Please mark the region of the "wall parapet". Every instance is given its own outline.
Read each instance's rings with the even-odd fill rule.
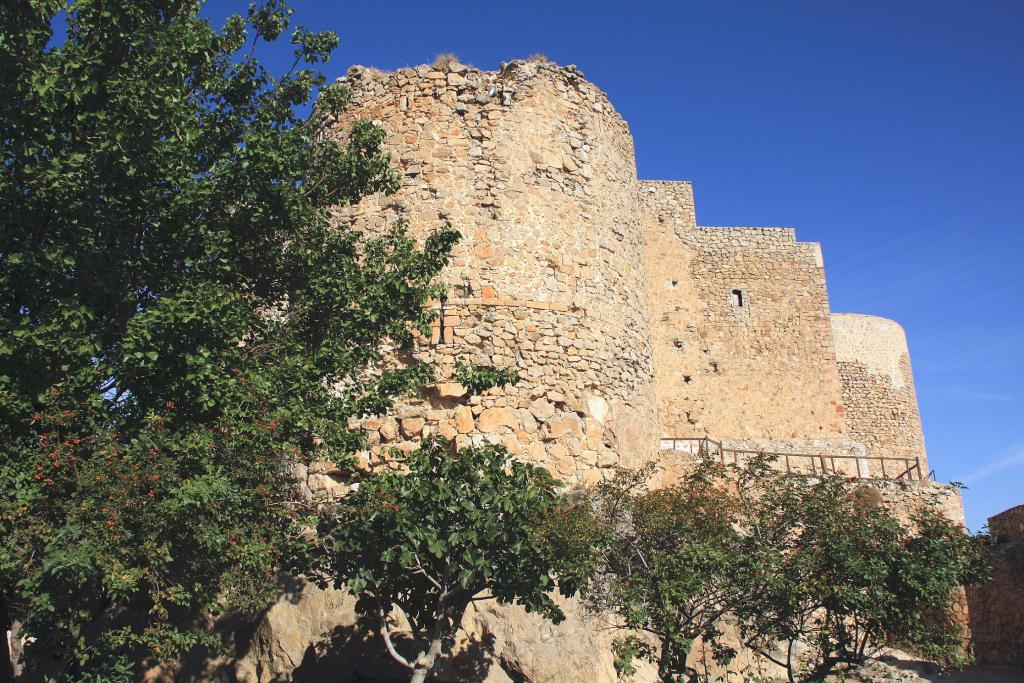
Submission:
[[[696,227],[696,218],[692,182],[681,180],[676,181],[660,180],[639,180],[641,205],[661,224],[667,224],[676,229],[688,229]]]
[[[777,241],[788,243],[796,243],[796,232],[794,228],[782,226],[711,226],[699,225],[698,230],[705,231],[702,236],[708,239],[736,239],[747,238],[756,240]]]

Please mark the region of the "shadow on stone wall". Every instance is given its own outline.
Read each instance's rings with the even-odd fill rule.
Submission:
[[[979,664],[1007,664],[1024,665],[1024,541],[1006,541],[992,546],[993,556],[993,567],[990,581],[967,589],[970,621],[975,657]]]
[[[993,540],[992,551],[992,571],[988,582],[966,589],[975,657],[979,664],[1007,664],[1024,665],[1024,505],[1019,505],[989,518],[988,525]]]
[[[378,636],[362,633],[353,627],[337,627],[326,640],[309,647],[300,665],[294,671],[291,680],[297,683],[395,683],[407,681],[410,673],[383,653],[383,646]],[[486,636],[482,639],[473,637],[452,659],[439,664],[434,680],[456,680],[471,683],[493,680],[520,682],[526,679],[509,674],[491,653],[493,646],[493,636]],[[398,638],[395,644],[400,653],[410,659],[415,656],[414,643],[409,639]]]

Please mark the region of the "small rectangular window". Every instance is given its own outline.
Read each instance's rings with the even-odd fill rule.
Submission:
[[[732,292],[732,302],[733,306],[738,307],[744,307],[744,298],[743,291],[739,289],[733,289]]]

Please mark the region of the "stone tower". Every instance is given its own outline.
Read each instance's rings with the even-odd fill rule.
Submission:
[[[926,475],[927,471],[923,433],[905,333],[899,324],[886,318],[854,314],[832,314],[831,319],[836,358],[842,386],[844,403],[847,407],[846,422],[850,436],[863,444],[872,455],[914,459]],[[881,463],[872,463],[873,475],[893,477],[900,473],[891,471],[880,472]]]
[[[748,443],[751,448],[776,444],[774,448],[812,452],[844,441],[845,431],[840,382],[833,353],[824,265],[819,244],[798,241],[792,228],[698,226],[693,208],[692,185],[687,182],[641,181],[641,195],[648,214],[647,275],[652,314],[660,420],[663,436],[704,436]]]
[[[519,367],[521,383],[457,406],[443,382],[429,395],[400,407],[396,424],[370,422],[368,427],[391,445],[411,443],[434,430],[463,442],[498,441],[572,480],[611,464],[634,465],[656,454],[655,398],[649,312],[645,282],[643,228],[632,140],[628,128],[600,90],[582,79],[575,69],[534,62],[513,62],[497,72],[483,72],[456,65],[443,73],[424,66],[387,73],[355,67],[345,78],[354,100],[336,129],[341,136],[353,118],[369,119],[382,126],[404,184],[394,196],[369,198],[343,215],[365,229],[378,229],[397,217],[406,217],[417,238],[447,221],[463,235],[444,277],[451,287],[432,337],[419,345],[418,357],[437,362],[442,377],[450,376],[456,357],[496,367]]]

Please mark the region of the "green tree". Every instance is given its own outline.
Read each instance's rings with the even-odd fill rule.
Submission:
[[[962,626],[954,619],[953,600],[958,587],[975,583],[985,575],[986,561],[980,541],[937,511],[932,501],[911,512],[909,521],[901,521],[883,503],[879,490],[870,484],[857,485],[836,476],[817,479],[771,473],[761,479],[759,496],[747,499],[739,517],[746,530],[746,554],[756,559],[753,579],[760,586],[753,599],[743,603],[737,613],[747,645],[766,658],[785,668],[790,681],[819,681],[840,667],[855,667],[884,646],[891,645],[923,653],[940,662],[957,665],[963,661]]]
[[[594,491],[594,509],[601,533],[596,580],[584,590],[592,608],[621,616],[620,628],[644,632],[653,640],[630,635],[615,643],[619,668],[627,674],[638,657],[656,661],[661,681],[704,680],[708,673],[687,665],[694,640],[701,638],[718,664],[726,664],[741,645],[785,669],[790,681],[820,681],[840,667],[855,667],[886,644],[901,647],[953,665],[962,661],[961,627],[954,619],[953,602],[957,588],[978,581],[985,573],[985,557],[979,541],[937,511],[936,501],[927,499],[902,522],[883,503],[879,488],[838,477],[814,478],[787,474],[773,467],[773,458],[756,455],[735,466],[704,462],[673,487],[651,491],[645,487],[648,472],[623,472]],[[738,629],[736,636],[724,637],[721,626],[728,622]]]
[[[425,439],[420,448],[404,456],[394,452],[396,468],[373,471],[331,514],[320,519],[320,534],[324,548],[316,553],[326,560],[320,575],[321,584],[347,585],[358,597],[357,609],[368,627],[380,635],[391,658],[410,670],[410,682],[419,683],[427,679],[439,656],[447,652],[468,606],[475,601],[493,599],[501,603],[518,603],[557,622],[565,618],[550,594],[556,588],[566,595],[575,593],[588,570],[589,545],[574,542],[572,529],[561,522],[572,518],[573,499],[558,495],[559,485],[545,469],[512,460],[502,446],[491,445],[455,451],[444,438]],[[394,634],[396,610],[407,619],[413,634],[406,655]]]
[[[467,388],[471,395],[478,395],[489,389],[519,383],[520,376],[517,370],[510,368],[497,368],[490,366],[481,366],[472,364],[468,366],[457,360],[453,378]]]
[[[18,621],[29,640],[24,662],[35,675],[80,680],[126,680],[132,677],[129,655],[148,652],[164,660],[208,638],[193,615],[266,604],[276,570],[298,552],[296,526],[305,523],[291,471],[317,457],[349,464],[362,439],[348,419],[387,410],[392,398],[427,379],[430,367],[385,368],[379,363],[382,344],[408,344],[413,330],[430,331],[425,301],[441,293],[433,282],[458,234],[442,228],[418,248],[399,225],[371,239],[330,220],[329,207],[398,188],[379,128],[357,121],[341,146],[319,140],[318,131],[335,121],[347,95],[317,71],[338,43],[335,35],[291,28],[296,63],[285,75],[273,76],[253,57],[258,45],[289,31],[291,10],[280,0],[269,0],[215,28],[199,17],[201,0],[76,0],[11,0],[0,7],[0,317],[0,631]],[[66,11],[67,40],[51,46],[53,23]],[[319,89],[319,100],[308,117],[298,114]]]
[[[709,464],[695,470],[672,487],[650,490],[646,484],[652,472],[650,468],[637,471],[620,470],[614,478],[598,486],[594,492],[594,513],[601,532],[596,579],[585,588],[586,603],[596,612],[618,615],[617,628],[646,633],[658,643],[631,635],[616,641],[617,666],[624,674],[633,672],[633,658],[640,657],[657,663],[660,680],[669,683],[701,675],[686,663],[695,640],[700,638],[713,649],[714,659],[726,663],[735,653],[718,643],[720,619],[747,593],[737,579],[742,540],[735,526],[737,503],[733,494],[722,485],[721,469]]]

